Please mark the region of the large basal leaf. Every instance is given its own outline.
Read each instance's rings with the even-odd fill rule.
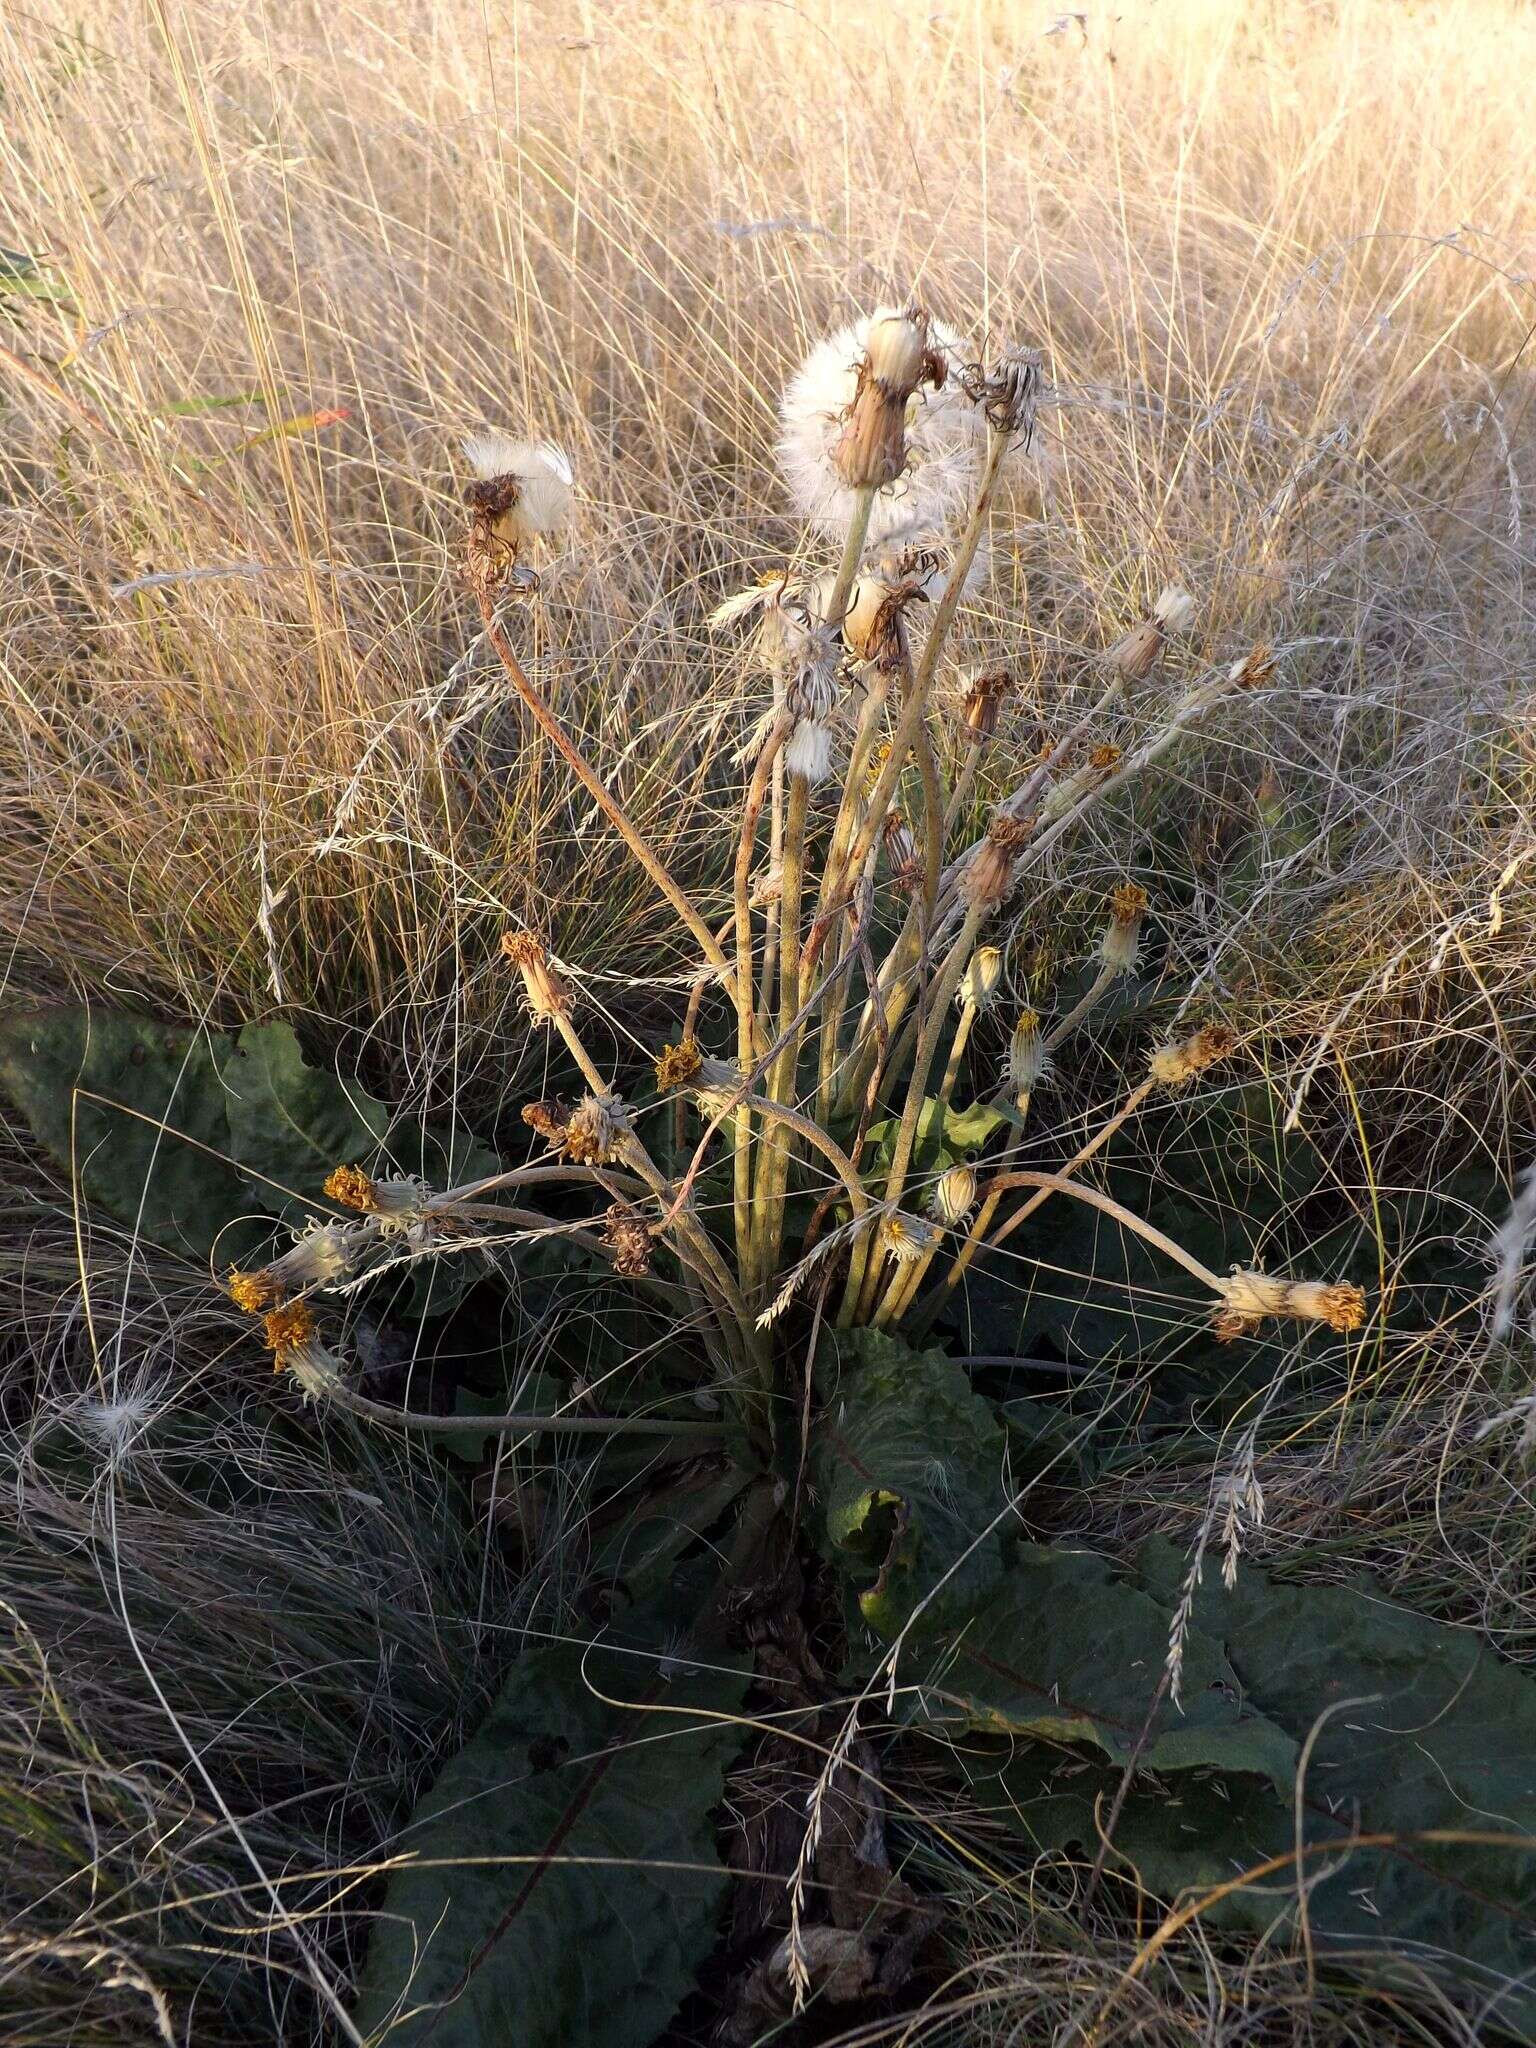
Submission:
[[[230,1162],[230,1137],[214,1042],[205,1032],[167,1026],[139,1016],[78,1007],[0,1021],[0,1090],[16,1105],[36,1140],[75,1181],[83,1197],[159,1244],[202,1260],[218,1249],[232,1259],[240,1249],[223,1231],[231,1219],[256,1207],[247,1181]]]
[[[1353,1587],[1288,1586],[1245,1566],[1231,1592],[1212,1582],[1196,1596],[1196,1624],[1222,1640],[1253,1704],[1298,1739],[1316,1732],[1303,1787],[1303,1819],[1308,1844],[1340,1843],[1361,1832],[1398,1835],[1397,1845],[1319,1852],[1308,1858],[1310,1920],[1317,1940],[1368,1955],[1394,1948],[1451,1958],[1483,1988],[1517,1979],[1525,1983],[1496,2007],[1502,2023],[1536,2028],[1536,1787],[1536,1679],[1489,1652],[1473,1631],[1438,1623],[1381,1597],[1367,1582]],[[1142,1558],[1143,1577],[1161,1603],[1175,1599],[1184,1560],[1160,1543]],[[1505,1835],[1512,1845],[1424,1841],[1435,1830]],[[1292,1846],[1295,1832],[1288,1807],[1263,1839],[1272,1854]],[[1246,1902],[1249,1912],[1273,1920],[1280,1909],[1273,1899]],[[1238,1855],[1250,1853],[1251,1839],[1235,1845]]]
[[[331,1073],[305,1064],[293,1028],[283,1023],[244,1026],[233,1044],[223,1043],[220,1062],[233,1155],[250,1171],[251,1198],[291,1223],[299,1223],[320,1204],[323,1181],[336,1165],[370,1160],[383,1136],[388,1122],[386,1109],[357,1085],[346,1086]]]
[[[956,1109],[937,1097],[925,1098],[917,1118],[910,1172],[915,1179],[926,1178],[978,1153],[1008,1119],[1003,1111],[981,1101]],[[871,1125],[866,1136],[866,1158],[869,1168],[878,1173],[890,1168],[901,1119],[888,1117]]]
[[[811,1438],[811,1472],[820,1497],[824,1550],[851,1578],[864,1619],[887,1637],[901,1628],[925,1598],[925,1626],[969,1615],[997,1582],[1004,1566],[1005,1437],[988,1403],[974,1392],[964,1370],[936,1349],[919,1353],[878,1331],[843,1332],[816,1374],[824,1405]]]
[[[1124,1579],[1103,1558],[1055,1547],[1026,1546],[986,1605],[929,1660],[925,1702],[928,1718],[965,1730],[1088,1744],[1121,1765],[1138,1755],[1143,1768],[1173,1771],[1206,1766],[1257,1774],[1284,1788],[1291,1780],[1298,1743],[1244,1691],[1214,1637],[1192,1630],[1185,1648],[1181,1707],[1165,1697],[1152,1712],[1166,1657],[1170,1609]]]
[[[722,1798],[724,1769],[745,1731],[726,1718],[739,1708],[747,1680],[710,1645],[696,1669],[655,1655],[656,1632],[638,1631],[639,1654],[625,1654],[622,1631],[598,1646],[555,1644],[525,1657],[478,1732],[441,1775],[394,1849],[416,1859],[393,1877],[371,1943],[355,2019],[372,2040],[387,2037],[391,2048],[502,2048],[647,2048],[668,2025],[714,1942],[729,1883],[717,1860],[712,1810]]]

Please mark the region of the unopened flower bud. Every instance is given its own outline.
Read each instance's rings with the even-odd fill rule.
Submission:
[[[975,951],[960,982],[956,998],[960,1006],[981,1012],[987,1009],[1000,984],[1003,968],[1003,955],[999,948],[984,945]]]
[[[940,1176],[934,1187],[931,1202],[933,1216],[948,1229],[958,1229],[967,1221],[975,1205],[977,1193],[977,1175],[969,1165],[957,1163]]]

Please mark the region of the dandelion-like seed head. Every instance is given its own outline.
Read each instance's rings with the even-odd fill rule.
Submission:
[[[973,1168],[965,1164],[955,1164],[940,1176],[934,1187],[931,1198],[932,1215],[946,1228],[954,1230],[963,1226],[974,1209],[977,1193],[977,1177]]]
[[[957,1001],[962,1009],[972,1009],[980,1013],[988,1008],[1000,984],[1003,970],[1003,954],[997,947],[985,946],[977,949],[968,964],[957,991]]]
[[[517,967],[522,977],[528,1013],[537,1022],[548,1023],[569,1013],[569,995],[564,983],[551,965],[542,942],[534,933],[525,928],[503,934],[501,949],[506,958]]]
[[[495,430],[466,437],[461,446],[475,476],[463,494],[471,517],[467,554],[470,576],[477,585],[489,588],[513,573],[531,585],[535,580],[529,572],[519,569],[519,558],[535,538],[554,534],[568,522],[573,497],[571,465],[563,451],[551,443],[521,442]]]
[[[910,649],[904,614],[908,604],[922,600],[922,591],[867,573],[855,581],[842,622],[842,635],[851,653],[882,674],[903,674],[910,665]]]
[[[901,460],[877,488],[868,529],[872,546],[901,528],[916,525],[935,533],[954,529],[969,504],[976,475],[979,419],[955,381],[939,375],[959,354],[955,335],[929,320],[918,385],[898,400],[899,378],[882,383],[879,371],[907,372],[912,364],[912,338],[902,324],[885,333],[885,321],[907,322],[909,315],[884,313],[834,333],[813,348],[787,386],[782,403],[778,458],[798,512],[818,531],[840,542],[852,522],[857,497],[847,472],[879,474],[878,453],[887,467],[900,448]],[[844,446],[862,393],[866,393],[862,434]],[[877,361],[872,371],[867,351],[873,338]]]
[[[1154,604],[1151,616],[1163,634],[1169,636],[1186,632],[1193,623],[1197,608],[1195,599],[1188,590],[1178,584],[1169,584],[1163,588]]]
[[[817,719],[802,719],[796,725],[785,747],[785,766],[791,776],[803,778],[810,788],[816,788],[833,774],[835,746],[834,736],[829,726]]]
[[[1213,1065],[1229,1056],[1236,1047],[1236,1035],[1225,1025],[1213,1024],[1202,1027],[1181,1041],[1155,1050],[1148,1061],[1149,1077],[1167,1088],[1181,1087]]]

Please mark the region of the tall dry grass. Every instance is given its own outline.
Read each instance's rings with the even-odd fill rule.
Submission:
[[[1536,1045],[1531,973],[1536,831],[1530,419],[1536,166],[1523,82],[1536,68],[1536,17],[1512,0],[1132,4],[1080,18],[1006,5],[506,4],[47,0],[0,14],[0,242],[41,266],[0,276],[0,919],[6,1004],[80,993],[223,1022],[282,1011],[397,1099],[461,1101],[485,1127],[538,1063],[490,955],[500,929],[538,910],[554,945],[598,972],[621,1047],[670,999],[677,937],[589,806],[508,701],[456,574],[455,435],[483,423],[554,434],[573,451],[580,524],[547,573],[535,658],[563,714],[669,859],[708,892],[745,699],[738,663],[702,626],[712,602],[795,544],[770,461],[775,395],[807,336],[910,285],[967,332],[1039,344],[1054,388],[1039,479],[1006,508],[996,578],[964,625],[970,644],[1013,656],[1029,678],[1020,735],[1052,719],[1169,575],[1198,592],[1207,648],[1281,642],[1295,693],[1285,715],[1225,728],[1206,784],[1169,783],[1075,851],[1085,899],[1118,872],[1128,831],[1165,849],[1169,936],[1182,968],[1273,1031],[1275,1096],[1342,1131],[1338,1189],[1368,1230],[1381,1202],[1469,1165],[1507,1184],[1529,1155]],[[1376,1363],[1346,1447],[1332,1417],[1272,1488],[1275,1544],[1330,1538],[1362,1495],[1371,1559],[1524,1645],[1522,1478],[1457,1477],[1473,1508],[1446,1538],[1440,1464],[1464,1473],[1482,1352],[1459,1331],[1425,1333]],[[151,1766],[170,1812],[218,1838],[214,1889],[249,1879],[142,1670],[123,1704],[73,1637],[144,1620],[161,1554],[104,1517],[120,1467],[41,1458],[30,1421],[18,1436],[5,1535],[24,1618],[66,1706],[50,1740],[83,1781]],[[16,1386],[74,1414],[93,1300],[120,1310],[118,1356],[197,1390],[214,1340],[163,1274],[149,1294],[82,1270],[66,1217],[36,1235],[36,1178],[17,1167],[4,1231]],[[264,1828],[280,1736],[233,1689],[224,1703],[252,1736],[236,1753],[199,1722],[196,1749],[247,1815],[266,1867],[341,1868],[389,1799],[355,1774],[358,1728],[338,1723],[304,1756],[299,1823]],[[173,1966],[137,1942],[132,1912],[112,1939],[152,1981],[207,1968],[212,2009],[250,1979],[251,1943],[172,1927]],[[215,1561],[236,1617],[260,1603],[245,1520],[155,1493],[150,1505]],[[484,1675],[457,1637],[436,1689],[391,1721],[390,1798]],[[13,1965],[17,2039],[48,2039],[103,1966],[62,1953]],[[1083,1512],[1097,1528],[1184,1527],[1188,1513],[1157,1467],[1128,1472]],[[374,1600],[382,1532],[365,1509],[333,1543],[340,1599]],[[272,1942],[285,2039],[324,2023],[291,1949]],[[124,1979],[98,2037],[157,2039],[153,2000]],[[420,1613],[455,1627],[463,1561],[432,1555]],[[151,1671],[234,1657],[158,1630]],[[30,1647],[4,1670],[18,1727],[41,1697]],[[265,425],[332,408],[346,419],[244,447]],[[37,1889],[79,1881],[64,1825]],[[126,1870],[143,1883],[130,1809],[143,1787],[122,1777]],[[315,1923],[339,1957],[344,1911]]]

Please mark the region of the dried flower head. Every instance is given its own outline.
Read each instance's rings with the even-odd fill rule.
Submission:
[[[1258,645],[1239,661],[1233,664],[1228,673],[1228,686],[1243,690],[1265,687],[1273,677],[1275,665],[1272,649],[1267,645]]]
[[[1101,786],[1121,760],[1121,750],[1113,744],[1104,743],[1094,747],[1085,761],[1048,791],[1041,805],[1042,822],[1053,823],[1068,815],[1085,798]]]
[[[613,1093],[599,1096],[588,1094],[572,1112],[564,1130],[563,1147],[566,1156],[576,1163],[586,1165],[607,1165],[621,1162],[628,1156],[632,1143],[632,1126],[621,1099]]]
[[[521,1110],[522,1120],[551,1146],[563,1148],[569,1116],[567,1108],[558,1100],[553,1098],[526,1103]]]
[[[782,864],[777,861],[770,861],[754,876],[749,902],[751,908],[760,909],[779,902],[782,896]]]
[[[723,1114],[744,1094],[742,1071],[732,1062],[706,1057],[702,1061],[694,1088],[695,1098],[702,1113],[711,1120]]]
[[[264,1317],[264,1343],[274,1355],[274,1370],[280,1370],[286,1361],[286,1355],[294,1349],[311,1341],[315,1337],[316,1325],[313,1313],[303,1302],[293,1302],[272,1310]]]
[[[493,583],[513,567],[534,537],[551,535],[567,524],[573,499],[573,476],[568,456],[554,444],[522,442],[494,430],[465,437],[461,448],[475,475],[464,496],[471,515],[470,559],[472,572]]]
[[[957,1001],[961,1008],[982,1012],[988,1008],[1001,982],[1003,967],[1003,953],[994,946],[984,946],[977,949],[968,964],[957,991]]]
[[[910,370],[912,345],[906,315],[886,313],[835,333],[814,347],[786,388],[781,408],[780,464],[798,510],[818,531],[841,541],[852,522],[856,498],[844,472],[864,450],[865,432],[875,430],[888,462],[897,441],[895,381],[882,393],[877,372]],[[912,524],[936,533],[951,530],[967,509],[976,477],[980,421],[954,380],[936,381],[946,362],[956,359],[956,337],[929,321],[917,388],[901,400],[905,455],[889,482],[877,491],[868,528],[871,545]],[[862,388],[870,391],[861,433],[844,449]],[[892,333],[874,334],[887,320],[897,323]],[[876,363],[871,369],[869,351],[873,340]]]
[[[432,1212],[433,1192],[421,1176],[397,1175],[379,1178],[372,1183],[372,1213],[382,1236],[391,1237],[423,1235]]]
[[[370,1213],[376,1206],[375,1184],[371,1176],[359,1166],[343,1164],[334,1168],[323,1182],[323,1193],[338,1205],[363,1213]]]
[[[1102,966],[1114,974],[1130,974],[1138,964],[1140,932],[1148,903],[1147,891],[1138,884],[1124,882],[1114,890],[1111,900],[1111,916],[1101,939],[1099,953]]]
[[[967,681],[961,699],[961,717],[968,736],[974,742],[990,740],[995,734],[1002,704],[1014,686],[1014,676],[1007,667],[993,666],[974,672]]]
[[[1144,681],[1155,665],[1169,637],[1186,630],[1193,620],[1196,607],[1192,595],[1180,586],[1170,584],[1161,591],[1149,615],[1111,650],[1109,658],[1128,685]]]
[[[1007,895],[1016,856],[1031,834],[1032,821],[1020,819],[999,810],[991,818],[986,835],[962,873],[960,887],[967,902],[972,908],[987,912],[995,910]]]
[[[924,381],[937,389],[944,384],[948,368],[942,353],[930,345],[928,316],[920,308],[877,314],[867,325],[864,356],[855,369],[855,390],[830,456],[841,481],[852,490],[889,486],[902,476],[906,463],[905,433],[908,401]]]
[[[688,1039],[676,1045],[667,1044],[655,1060],[657,1091],[664,1093],[688,1084],[696,1078],[703,1064],[701,1055],[695,1041]]]
[[[865,573],[855,581],[842,622],[843,637],[852,654],[878,672],[895,675],[906,673],[912,659],[904,614],[910,604],[927,601],[920,584],[887,579],[875,573]]]
[[[913,1263],[935,1248],[939,1240],[935,1228],[929,1221],[909,1211],[898,1210],[883,1219],[880,1227],[879,1240],[882,1251],[900,1264]]]
[[[1252,1323],[1269,1316],[1288,1316],[1321,1322],[1339,1333],[1349,1333],[1363,1326],[1367,1303],[1362,1289],[1347,1283],[1291,1282],[1256,1271],[1237,1270],[1219,1288],[1227,1308],[1221,1313]]]
[[[931,1213],[945,1227],[952,1230],[961,1228],[969,1218],[974,1208],[977,1195],[977,1177],[973,1168],[963,1163],[949,1167],[936,1181],[931,1198]]]
[[[606,1210],[602,1239],[612,1254],[615,1271],[624,1277],[642,1278],[650,1273],[652,1264],[652,1239],[650,1230],[639,1211],[629,1204],[617,1201]]]
[[[1236,1045],[1235,1033],[1222,1024],[1212,1024],[1203,1027],[1184,1039],[1154,1051],[1149,1060],[1149,1075],[1156,1082],[1170,1088],[1180,1087],[1232,1053]]]
[[[898,889],[909,894],[919,886],[923,878],[923,866],[912,831],[903,813],[893,808],[887,815],[882,827],[882,837],[886,858],[893,881]]]
[[[833,771],[835,745],[833,732],[825,723],[814,719],[803,719],[796,724],[785,747],[784,757],[786,769],[791,776],[803,778],[811,789],[828,780]]]
[[[785,700],[786,708],[798,720],[825,721],[832,715],[838,703],[839,693],[836,677],[835,657],[828,655],[815,658],[799,668],[787,688]]]
[[[979,407],[992,431],[1021,439],[1026,449],[1032,441],[1042,382],[1041,359],[1038,351],[1021,349],[1006,352],[989,368],[977,363],[967,366],[960,379],[968,397]]]
[[[1026,1008],[1020,1012],[1010,1038],[1007,1059],[1007,1085],[1021,1110],[1027,1107],[1029,1099],[1048,1077],[1050,1064],[1044,1047],[1040,1016],[1033,1008]]]
[[[503,934],[501,949],[506,958],[519,969],[523,980],[528,1013],[535,1021],[548,1023],[569,1013],[569,996],[563,981],[550,964],[544,946],[534,933],[525,928]]]

